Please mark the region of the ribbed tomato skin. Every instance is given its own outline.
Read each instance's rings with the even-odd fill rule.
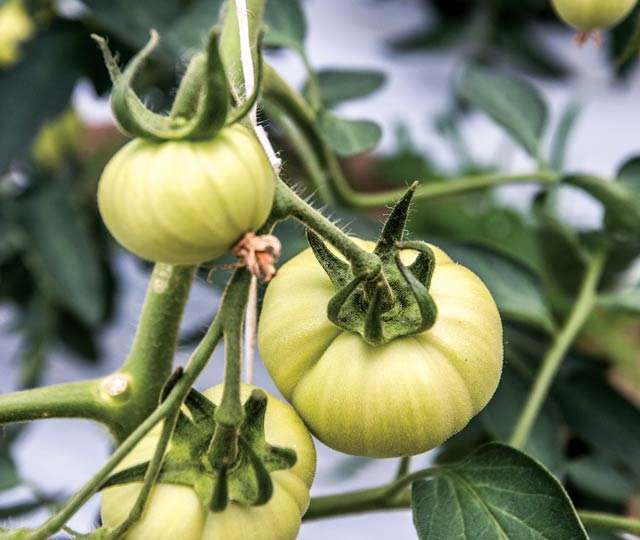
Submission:
[[[98,185],[98,204],[103,221],[116,240],[128,250],[144,259],[173,264],[198,264],[224,255],[245,233],[255,231],[264,223],[271,209],[275,186],[272,168],[261,146],[252,134],[240,125],[234,125],[219,132],[213,139],[205,141],[178,141],[156,142],[137,138],[120,149],[106,166]]]
[[[264,364],[284,397],[294,406],[314,435],[328,446],[345,453],[378,458],[419,454],[437,446],[462,429],[487,403],[495,392],[501,375],[503,359],[502,326],[495,302],[481,280],[466,268],[453,262],[444,252],[432,245],[437,260],[430,290],[438,310],[436,323],[431,329],[416,335],[401,337],[381,346],[370,346],[357,334],[342,330],[327,319],[327,305],[336,290],[310,250],[306,250],[282,266],[266,290],[259,326],[259,347]],[[415,258],[415,252],[402,252],[402,258],[407,264]],[[373,243],[358,241],[365,249],[373,250]]]

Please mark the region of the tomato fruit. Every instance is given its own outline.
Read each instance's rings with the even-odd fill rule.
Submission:
[[[126,540],[255,540],[294,540],[299,530],[301,519],[309,504],[309,491],[315,472],[316,457],[314,445],[305,426],[293,409],[267,393],[268,399],[265,421],[265,434],[270,444],[294,449],[297,455],[296,465],[289,469],[272,472],[273,494],[268,503],[260,506],[246,506],[230,501],[224,511],[214,513],[205,508],[193,489],[187,486],[171,484],[157,484],[149,500],[142,519],[133,526],[126,535]],[[111,487],[104,490],[101,503],[101,516],[105,526],[113,528],[125,520],[140,490],[139,482]],[[160,434],[158,426],[144,438],[117,468],[121,470],[151,459]],[[218,405],[222,396],[222,385],[203,392],[206,397]],[[253,387],[243,384],[242,397],[243,402],[248,398]]]
[[[98,193],[98,204],[104,223],[117,241],[130,251],[144,259],[172,264],[196,264],[222,256],[246,233],[254,231],[264,223],[271,209],[274,193],[274,182],[272,168],[260,144],[246,128],[236,124],[222,130],[211,140],[158,142],[137,138],[123,147],[108,163],[99,182]]]
[[[487,403],[494,393],[501,375],[503,354],[501,321],[495,304],[487,288],[469,269],[455,263],[440,249],[431,245],[435,255],[435,268],[429,291],[437,306],[437,320],[430,329],[421,333],[396,338],[383,345],[368,345],[359,334],[346,331],[334,325],[327,319],[327,304],[335,292],[334,286],[309,248],[282,266],[266,290],[259,327],[259,347],[265,366],[285,398],[290,401],[317,438],[334,449],[350,454],[374,457],[388,457],[418,454],[435,447],[462,429]],[[416,257],[415,252],[404,250],[400,253],[402,262],[409,265]],[[358,241],[366,249],[373,250],[374,243]]]
[[[552,0],[553,6],[560,18],[569,25],[583,32],[592,32],[597,30],[614,26],[626,17],[634,7],[638,0]]]

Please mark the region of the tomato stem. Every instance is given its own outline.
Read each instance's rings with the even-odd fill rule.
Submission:
[[[45,540],[50,536],[56,534],[90,497],[100,490],[101,485],[105,482],[117,466],[155,425],[179,409],[197,378],[207,364],[215,349],[223,337],[224,319],[246,301],[249,273],[244,269],[236,269],[224,292],[220,309],[202,340],[192,355],[184,371],[183,376],[179,378],[164,400],[119,446],[114,453],[96,475],[65,503],[60,510],[49,519],[39,528],[25,536],[25,540]]]
[[[540,370],[525,406],[519,418],[509,443],[515,448],[522,449],[526,444],[552,383],[564,357],[590,314],[597,300],[597,288],[606,260],[606,253],[603,249],[593,256],[586,271],[575,303],[561,331],[555,336],[553,344],[545,356]]]

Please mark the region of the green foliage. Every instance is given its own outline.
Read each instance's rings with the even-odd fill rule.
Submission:
[[[532,458],[509,447],[495,444],[479,448],[462,463],[437,469],[433,478],[414,482],[412,489],[412,502],[414,521],[420,540],[437,540],[451,538],[474,540],[492,540],[496,538],[508,538],[512,540],[523,540],[537,537],[558,540],[575,540],[588,538],[565,491],[552,474]]]

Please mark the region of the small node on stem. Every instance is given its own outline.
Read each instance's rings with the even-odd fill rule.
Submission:
[[[259,235],[251,232],[245,234],[243,238],[233,247],[232,254],[240,260],[236,263],[213,267],[208,277],[209,282],[214,271],[223,269],[242,268],[247,268],[252,275],[266,283],[270,281],[276,274],[276,270],[275,266],[281,254],[281,244],[278,238],[273,235]]]
[[[116,373],[109,376],[104,379],[100,386],[101,391],[109,398],[116,398],[125,394],[129,388],[130,384],[130,381],[128,376],[122,373]]]
[[[579,47],[583,47],[591,39],[598,47],[602,47],[602,37],[599,31],[582,31],[577,34],[575,39],[576,43]]]

